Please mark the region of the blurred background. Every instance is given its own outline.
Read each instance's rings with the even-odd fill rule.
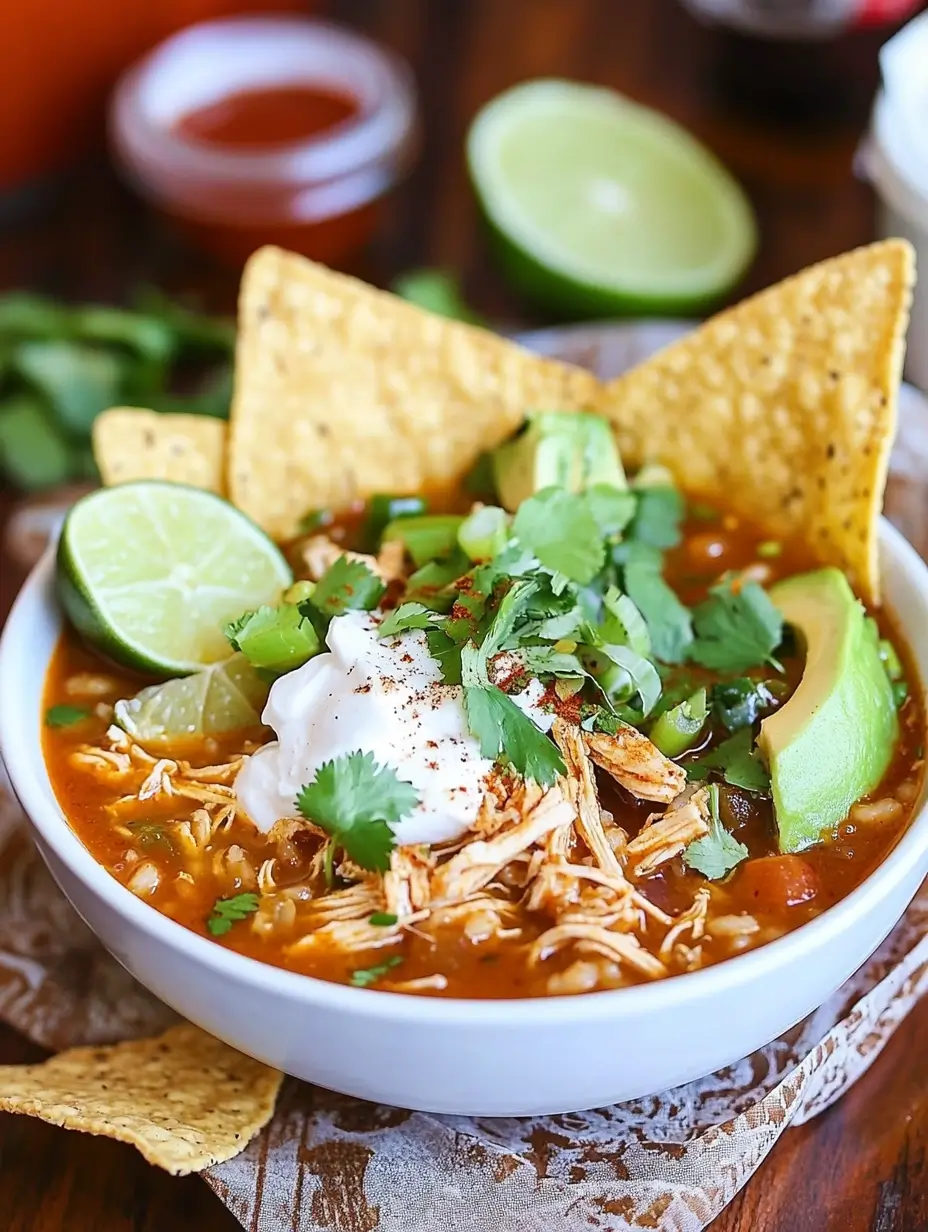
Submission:
[[[5,7],[0,28],[0,470],[5,497],[94,481],[88,436],[95,413],[114,402],[227,414],[235,296],[243,260],[262,242],[282,243],[444,312],[513,329],[584,318],[699,316],[813,262],[881,235],[901,233],[928,244],[928,149],[918,116],[928,114],[928,28],[924,17],[881,54],[884,43],[926,8],[907,0],[216,0],[35,0]],[[928,385],[928,339],[912,340],[909,376]],[[564,87],[511,88],[550,77],[577,84]],[[643,112],[588,86],[603,87],[658,113]],[[928,322],[917,314],[913,330],[923,339]]]

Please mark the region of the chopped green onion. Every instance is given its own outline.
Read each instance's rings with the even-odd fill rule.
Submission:
[[[505,547],[509,536],[509,517],[505,510],[497,506],[486,505],[472,512],[460,525],[457,536],[459,544],[471,561],[476,562],[492,559]]]
[[[67,704],[58,704],[50,707],[45,713],[45,725],[53,728],[68,727],[83,721],[89,716],[90,712],[87,708],[74,706]]]
[[[299,520],[297,525],[298,533],[308,535],[331,523],[334,519],[333,513],[326,509],[308,510]]]
[[[374,926],[387,927],[393,926],[398,922],[398,918],[396,914],[388,912],[374,912],[369,918],[369,923]]]
[[[706,688],[702,688],[661,715],[654,724],[649,734],[652,741],[660,751],[669,757],[676,757],[693,747],[705,725],[708,713]]]

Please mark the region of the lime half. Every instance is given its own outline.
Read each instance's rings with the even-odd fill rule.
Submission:
[[[752,210],[741,188],[710,152],[674,122],[609,90],[557,80],[540,80],[513,87],[480,110],[467,137],[468,164],[475,191],[497,240],[504,271],[524,294],[559,312],[572,315],[607,315],[618,312],[686,312],[701,309],[729,289],[745,270],[755,250],[756,232]]]
[[[258,725],[269,687],[243,655],[237,655],[189,675],[145,688],[134,698],[117,702],[115,709],[116,720],[140,745],[147,746],[165,740],[212,735]]]
[[[65,611],[80,633],[114,661],[147,672],[165,676],[184,674],[229,657],[231,650],[223,631],[226,623],[252,608],[277,601],[282,590],[292,582],[291,570],[275,544],[248,518],[218,496],[187,486],[152,481],[125,484],[91,493],[75,504],[66,518],[58,550],[58,592]]]

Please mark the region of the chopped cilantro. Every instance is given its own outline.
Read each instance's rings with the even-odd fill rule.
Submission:
[[[378,911],[371,914],[368,921],[371,925],[381,927],[389,927],[394,925],[398,922],[398,918],[395,913]]]
[[[378,633],[380,637],[394,636],[413,629],[428,629],[434,626],[437,615],[422,604],[414,602],[408,602],[401,605],[390,613],[379,626]]]
[[[412,784],[399,779],[391,767],[377,765],[372,754],[358,750],[321,764],[314,780],[300,789],[296,802],[300,814],[323,829],[354,863],[372,871],[386,872],[395,843],[392,827],[417,806],[419,798]]]
[[[606,484],[596,484],[586,490],[586,499],[592,516],[604,538],[615,536],[625,529],[634,516],[637,502],[635,494],[625,489],[618,489]]]
[[[754,752],[754,740],[750,727],[743,727],[712,750],[686,766],[689,779],[701,779],[707,777],[710,770],[719,770],[727,783],[751,792],[764,794],[769,791],[770,781],[767,770]]]
[[[44,717],[45,725],[53,728],[68,727],[79,723],[88,718],[91,713],[89,709],[68,704],[56,704],[47,709]]]
[[[680,526],[685,513],[685,501],[675,487],[664,485],[639,488],[637,505],[629,532],[629,538],[658,549],[664,549],[676,546],[681,540]]]
[[[625,590],[643,616],[649,631],[653,653],[658,660],[667,663],[679,663],[685,658],[693,640],[691,614],[664,580],[661,573],[661,558],[659,552],[643,544],[631,544],[627,546],[624,568]]]
[[[450,637],[440,629],[433,628],[426,631],[426,638],[429,651],[432,657],[436,659],[441,669],[443,682],[450,685],[458,685],[462,684],[461,644]]]
[[[555,487],[547,487],[522,503],[516,513],[513,526],[514,534],[523,548],[532,553],[547,568],[572,580],[584,583],[590,582],[603,566],[605,553],[602,536],[586,497]]]
[[[351,985],[355,987],[368,987],[373,984],[403,962],[402,955],[392,955],[379,964],[366,969],[355,970],[352,974],[350,980]]]
[[[715,718],[731,733],[753,725],[763,712],[772,706],[776,699],[766,683],[746,677],[741,677],[713,685],[711,692],[712,711]]]
[[[604,608],[608,614],[601,628],[601,636],[605,642],[624,642],[639,655],[649,657],[652,652],[651,639],[647,624],[641,612],[629,596],[620,594],[616,587],[610,587],[603,599]]]
[[[749,856],[748,848],[740,842],[723,826],[719,814],[719,788],[714,784],[709,787],[711,813],[710,830],[708,835],[691,843],[686,849],[683,855],[684,862],[710,880],[717,880],[724,877]]]
[[[229,932],[234,922],[244,920],[259,908],[259,895],[252,892],[245,892],[226,899],[217,899],[213,906],[211,914],[207,921],[207,927],[212,936],[222,936]]]
[[[525,778],[532,779],[541,786],[549,786],[566,771],[561,755],[554,744],[508,696],[494,686],[464,686],[464,700],[470,729],[479,741],[482,755],[493,760],[503,759]]]
[[[779,670],[781,665],[772,657],[783,638],[783,618],[766,593],[756,582],[749,581],[736,590],[728,583],[713,587],[708,598],[694,610],[693,617],[696,639],[690,650],[690,657],[702,666],[719,672],[738,673],[767,662]]]
[[[609,658],[614,667],[597,676],[598,682],[612,701],[627,701],[635,692],[640,697],[641,718],[650,714],[660,697],[662,684],[659,674],[653,663],[627,646],[607,644],[598,647],[599,652]]]
[[[297,605],[284,603],[276,607],[264,606],[243,615],[226,626],[225,633],[232,647],[244,654],[254,668],[277,674],[283,674],[301,666],[321,650],[320,640],[316,630]]]
[[[385,590],[383,582],[364,562],[342,555],[334,561],[319,580],[310,599],[299,605],[300,613],[312,617],[306,609],[310,605],[325,616],[334,617],[348,610],[371,610],[375,608]]]

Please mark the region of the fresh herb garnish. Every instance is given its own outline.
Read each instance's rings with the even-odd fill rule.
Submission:
[[[768,772],[754,751],[754,740],[750,727],[744,727],[710,751],[686,766],[689,779],[704,779],[711,770],[719,770],[728,784],[755,793],[764,794],[769,791],[770,781]]]
[[[775,703],[776,698],[766,683],[746,677],[742,677],[715,684],[711,690],[712,714],[730,733],[753,725],[758,718]]]
[[[409,630],[418,629],[428,629],[434,626],[437,615],[421,603],[413,602],[408,602],[402,604],[391,612],[380,624],[378,632],[380,637],[398,635]]]
[[[68,704],[56,704],[47,709],[44,717],[45,725],[54,728],[67,727],[77,724],[88,718],[91,713],[89,709]]]
[[[283,674],[301,666],[320,651],[321,645],[316,630],[297,605],[284,603],[276,607],[264,606],[243,615],[226,626],[225,633],[232,647],[244,654],[254,668],[276,674]]]
[[[333,845],[343,849],[353,862],[371,871],[387,871],[395,841],[392,827],[410,813],[418,805],[419,797],[411,784],[398,778],[393,768],[376,764],[373,754],[358,750],[324,763],[319,767],[314,780],[300,789],[296,802],[300,814],[317,825],[329,835]]]
[[[681,662],[685,658],[693,640],[692,620],[690,613],[662,577],[660,552],[644,544],[628,544],[626,548],[623,574],[626,592],[641,613],[648,628],[654,655],[659,661],[672,664]]]
[[[637,502],[635,494],[625,489],[616,488],[606,484],[597,484],[588,488],[585,495],[592,516],[604,538],[610,538],[625,530],[635,513]]]
[[[684,864],[703,874],[708,880],[718,880],[724,877],[749,856],[748,848],[736,839],[722,824],[719,813],[719,787],[713,783],[709,788],[711,817],[709,834],[690,844],[683,854]]]
[[[689,653],[692,660],[709,669],[724,673],[739,673],[766,663],[781,671],[780,665],[772,655],[783,639],[783,618],[766,593],[756,582],[748,581],[736,589],[730,583],[713,587],[708,598],[694,610],[693,617],[696,639]]]
[[[543,566],[581,584],[590,582],[603,566],[605,553],[602,536],[586,497],[555,487],[547,487],[521,503],[515,516],[513,530],[520,544],[535,556]]]
[[[234,922],[244,920],[258,909],[260,899],[258,894],[251,892],[244,892],[225,899],[217,899],[213,906],[211,914],[207,921],[207,927],[212,936],[222,936],[229,932]]]
[[[509,697],[496,687],[467,685],[465,668],[464,700],[470,729],[479,741],[482,755],[493,760],[503,760],[524,777],[533,780],[542,786],[548,786],[565,772],[565,766],[556,746]]]
[[[378,911],[371,914],[368,921],[372,926],[387,927],[395,925],[398,921],[397,915],[389,912],[382,912]]]
[[[664,549],[676,546],[681,540],[681,523],[685,513],[685,502],[675,487],[663,485],[640,488],[637,493],[637,504],[629,533],[630,538],[655,548]]]
[[[363,561],[351,559],[345,554],[335,560],[318,581],[310,599],[299,605],[300,613],[312,617],[306,610],[307,603],[327,617],[335,617],[349,610],[373,610],[384,593],[385,587],[382,581]]]
[[[350,984],[355,987],[368,987],[402,963],[404,959],[399,955],[392,955],[379,964],[366,969],[355,970],[350,977]]]

